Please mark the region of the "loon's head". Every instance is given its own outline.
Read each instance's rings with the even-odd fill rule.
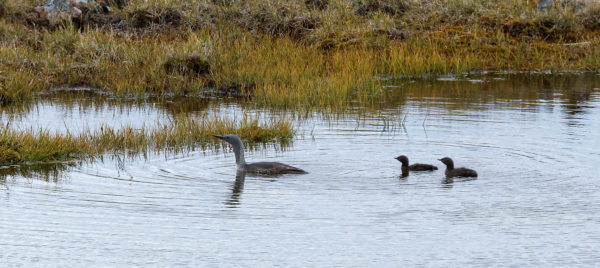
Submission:
[[[235,143],[233,142],[241,140],[237,135],[233,134],[228,134],[226,135],[221,136],[217,135],[213,135],[214,137],[225,141],[229,143]]]
[[[408,159],[405,155],[401,155],[395,158],[395,159],[399,161],[404,165],[408,165],[409,161],[408,163]]]
[[[452,159],[448,157],[443,157],[445,158],[437,159],[446,165],[447,166],[453,167],[453,161]]]

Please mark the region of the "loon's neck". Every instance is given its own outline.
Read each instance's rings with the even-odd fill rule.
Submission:
[[[246,166],[246,164],[244,156],[244,149],[243,145],[241,141],[238,141],[233,147],[236,160],[237,169],[240,170],[245,170]]]
[[[245,171],[246,169],[246,163],[240,164],[241,163],[236,163],[237,167],[237,170],[240,171]]]

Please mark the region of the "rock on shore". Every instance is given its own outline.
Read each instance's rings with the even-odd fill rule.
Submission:
[[[84,12],[84,10],[99,10],[107,13],[111,11],[105,0],[49,0],[49,1],[36,7],[35,10],[37,14],[37,20],[43,23],[46,23],[50,26],[55,26],[67,20],[77,19],[81,19]]]

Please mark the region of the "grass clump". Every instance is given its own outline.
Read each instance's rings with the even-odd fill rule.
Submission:
[[[141,154],[145,155],[151,151],[178,152],[184,150],[191,150],[220,142],[211,136],[215,134],[234,133],[251,143],[260,142],[279,142],[284,144],[290,141],[294,133],[292,125],[288,120],[276,119],[262,123],[257,120],[246,117],[238,121],[205,115],[200,118],[194,118],[186,116],[176,116],[168,122],[158,122],[154,128],[124,126],[120,128],[115,128],[104,126],[96,130],[84,130],[77,134],[67,131],[63,134],[59,133],[52,133],[46,130],[17,130],[7,126],[0,129],[0,166],[19,164],[58,162],[76,160],[92,160],[105,154],[120,154],[133,156]]]
[[[45,81],[37,77],[33,72],[29,71],[18,72],[11,70],[6,73],[0,73],[0,106],[13,105],[28,99],[38,90],[46,86]]]
[[[178,73],[184,75],[190,75],[201,76],[206,75],[210,73],[210,67],[209,63],[196,54],[179,56],[169,56],[166,61],[163,65],[163,68],[169,73]]]
[[[329,4],[329,0],[305,0],[304,2],[307,8],[312,9],[321,10],[321,11],[327,8]]]
[[[132,27],[137,28],[144,28],[149,27],[155,25],[163,25],[175,27],[180,27],[183,23],[183,15],[181,11],[176,10],[172,8],[155,8],[144,7],[133,10],[128,16]]]
[[[7,11],[7,0],[0,0],[0,17],[4,17],[6,15]]]
[[[411,4],[410,1],[398,0],[357,0],[353,2],[356,14],[362,16],[368,15],[374,12],[382,12],[392,16],[401,14],[408,10]]]

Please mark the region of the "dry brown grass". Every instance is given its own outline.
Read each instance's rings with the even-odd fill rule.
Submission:
[[[546,12],[537,11],[534,1],[517,0],[505,1],[445,0],[426,1],[352,0],[306,1],[260,0],[242,1],[196,1],[136,0],[114,3],[110,21],[103,24],[81,21],[53,28],[27,23],[27,9],[42,1],[2,2],[0,8],[6,16],[0,22],[0,103],[9,104],[54,86],[84,85],[122,95],[142,96],[171,94],[182,95],[201,93],[226,94],[251,97],[260,104],[287,107],[319,108],[344,107],[349,103],[376,102],[379,97],[378,76],[413,76],[489,70],[599,70],[599,4],[582,10],[558,6]]]

